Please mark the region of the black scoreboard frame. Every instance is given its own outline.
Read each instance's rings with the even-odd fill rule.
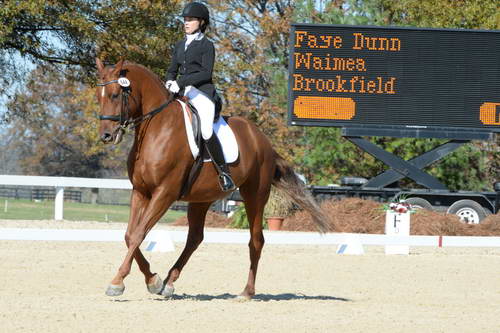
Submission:
[[[298,28],[307,28],[312,29],[316,28],[337,29],[341,32],[349,33],[349,30],[360,29],[364,31],[409,31],[436,32],[481,33],[498,34],[500,37],[500,30],[443,29],[387,26],[387,27],[375,26],[347,25],[310,24],[294,23],[291,27],[290,36],[288,102],[288,125],[303,126],[336,127],[341,127],[343,136],[351,137],[372,136],[404,137],[417,138],[439,138],[463,140],[492,140],[496,132],[500,132],[500,123],[492,125],[483,126],[444,126],[440,124],[436,126],[427,124],[411,124],[403,125],[399,124],[393,125],[357,122],[352,120],[347,121],[328,119],[313,119],[299,118],[294,115],[294,102],[296,96],[310,96],[317,97],[319,95],[294,93],[294,81],[293,74],[296,74],[295,67],[294,53],[296,52],[295,44],[296,42],[295,33]],[[497,75],[498,81],[495,83],[498,88],[498,98],[493,101],[484,101],[489,102],[496,106],[500,101],[500,75]],[[498,54],[498,73],[500,73],[500,51]],[[350,94],[346,96],[352,97],[355,94]],[[354,55],[357,50],[351,50]],[[377,112],[384,112],[384,110],[377,110]],[[491,75],[495,76],[495,72]]]

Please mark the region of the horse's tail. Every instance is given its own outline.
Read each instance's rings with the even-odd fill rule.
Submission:
[[[330,227],[328,223],[328,219],[316,202],[312,195],[307,189],[302,181],[298,177],[289,163],[276,153],[276,169],[272,184],[289,196],[293,202],[299,206],[300,208],[309,212],[319,232],[324,233],[330,231]]]

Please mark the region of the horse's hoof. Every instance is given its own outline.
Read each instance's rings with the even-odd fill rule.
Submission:
[[[165,297],[165,298],[169,298],[173,296],[175,288],[172,286],[165,285],[165,286],[161,292],[161,295]]]
[[[148,290],[151,294],[160,295],[162,291],[163,287],[163,281],[159,275],[157,274],[155,274],[153,283],[149,284],[147,284],[147,288]]]
[[[123,294],[125,289],[125,286],[123,285],[116,285],[110,284],[107,289],[106,291],[106,295],[109,296],[119,296]]]

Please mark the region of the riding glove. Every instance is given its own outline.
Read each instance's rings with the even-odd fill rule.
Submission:
[[[179,92],[180,90],[180,88],[177,82],[176,81],[168,80],[165,85],[168,90],[174,94]]]

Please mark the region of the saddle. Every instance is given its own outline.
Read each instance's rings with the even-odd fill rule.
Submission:
[[[189,113],[196,145],[199,147],[199,153],[187,177],[184,181],[179,197],[179,199],[183,198],[189,191],[196,180],[203,166],[203,162],[210,159],[206,145],[201,133],[201,121],[197,110],[187,97],[184,96],[179,99],[186,104],[189,109]],[[220,105],[218,108],[216,103],[216,113],[214,119],[214,123],[218,121],[220,116]],[[230,117],[223,117],[226,121]]]
[[[201,123],[198,111],[188,98],[185,96],[178,98],[178,99],[185,103],[188,107],[190,112],[190,119],[192,124],[194,137],[197,144],[203,141],[201,134]],[[217,123],[220,117],[221,107],[222,105],[215,99],[215,112],[214,119],[213,123]],[[228,117],[223,117],[227,122]],[[198,145],[200,148],[201,149],[201,145]]]

